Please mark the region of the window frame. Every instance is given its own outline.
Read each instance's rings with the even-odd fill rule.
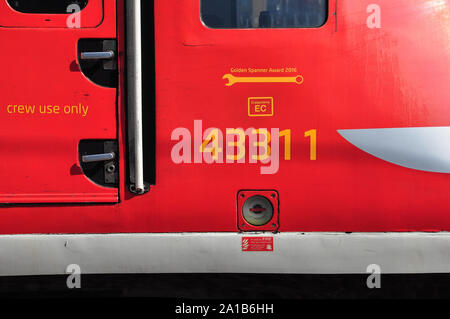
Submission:
[[[45,28],[43,29],[54,28],[72,30],[67,24],[67,19],[74,13],[57,14],[45,13],[41,14],[23,13],[16,10],[10,6],[8,0],[0,0],[0,28],[34,28],[38,29]],[[82,11],[81,22],[81,29],[96,28],[102,24],[104,17],[104,12],[105,0],[90,0]]]
[[[72,12],[67,12],[67,8],[71,5],[76,4],[77,3],[73,3],[69,4],[66,8],[66,11],[62,12],[56,12],[58,11],[53,12],[41,11],[43,10],[35,11],[31,11],[21,10],[15,7],[12,3],[12,2],[17,1],[24,1],[22,0],[6,0],[7,3],[10,8],[15,11],[24,14],[59,14],[57,15],[65,14],[69,14]],[[91,0],[79,0],[85,2],[84,6],[80,6],[80,12],[84,10],[88,5],[90,1]],[[60,1],[62,0],[55,0],[55,2]],[[68,0],[71,1],[76,1],[74,0]]]
[[[204,21],[203,16],[202,5],[204,0],[199,0],[199,16],[201,24],[206,28],[212,30],[233,30],[237,31],[242,30],[302,30],[315,29],[319,29],[325,26],[329,22],[330,18],[330,10],[331,6],[330,4],[330,0],[326,0],[325,15],[325,19],[323,23],[317,26],[295,27],[291,26],[287,27],[251,27],[247,28],[233,27],[213,27],[209,25]]]

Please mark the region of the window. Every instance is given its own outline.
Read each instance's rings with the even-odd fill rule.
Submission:
[[[320,27],[326,22],[328,14],[328,0],[201,0],[201,15],[203,23],[210,28],[246,29],[247,28],[309,28]]]
[[[69,6],[74,4],[79,6],[81,10],[85,8],[89,0],[7,0],[8,4],[17,11],[24,13],[31,13],[40,14],[44,13],[51,14],[67,14]],[[69,14],[73,12],[73,10],[69,10]]]

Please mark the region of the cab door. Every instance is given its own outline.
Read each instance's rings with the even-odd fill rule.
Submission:
[[[24,0],[0,0],[0,141],[0,203],[16,204],[25,203],[118,203],[117,140],[116,110],[117,97],[116,1],[90,0],[56,0],[46,1]]]

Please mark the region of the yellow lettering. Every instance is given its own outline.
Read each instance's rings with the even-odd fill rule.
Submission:
[[[285,148],[285,160],[291,160],[291,130],[289,129],[287,130],[281,131],[279,135],[281,139],[281,137],[285,137],[285,144],[284,142]]]
[[[219,146],[219,134],[218,129],[213,129],[208,135],[204,142],[202,143],[201,148],[201,152],[206,153],[211,153],[212,155],[212,159],[214,160],[218,160],[218,153],[222,152],[222,150]],[[211,146],[207,146],[210,145],[211,143]]]
[[[245,142],[246,138],[245,133],[242,129],[227,129],[226,134],[229,135],[237,135],[239,140],[235,141],[229,141],[228,144],[229,147],[237,148],[239,150],[238,151],[237,155],[231,154],[233,155],[227,154],[227,160],[232,160],[237,161],[245,157]]]
[[[305,133],[305,137],[309,137],[310,139],[310,160],[313,161],[317,160],[317,130],[314,129],[306,132]]]
[[[82,107],[83,113],[83,117],[86,117],[88,113],[89,106],[84,106]]]
[[[34,114],[35,112],[35,107],[36,109],[35,105],[31,106],[32,105],[28,105],[27,107],[26,105],[26,110],[27,114]]]
[[[261,135],[265,137],[265,140],[261,142],[260,140],[259,142],[259,137],[257,142],[254,142],[254,146],[258,148],[258,155],[252,155],[253,160],[258,160],[263,161],[269,158],[271,154],[271,149],[270,144],[271,140],[271,136],[270,132],[266,129],[255,129],[257,130],[253,130],[253,134],[257,134],[255,135],[261,136]],[[264,150],[264,152],[261,156],[260,151],[261,146]]]

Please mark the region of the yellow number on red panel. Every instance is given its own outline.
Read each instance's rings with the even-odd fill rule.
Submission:
[[[219,146],[219,130],[217,129],[213,129],[202,144],[201,147],[201,152],[206,153],[211,153],[212,155],[212,159],[216,161],[219,157],[217,155],[223,151]],[[210,145],[211,143],[211,146],[207,146]]]
[[[258,135],[258,141],[254,142],[254,146],[259,148],[258,149],[258,154],[260,155],[252,155],[252,158],[255,160],[263,161],[269,158],[271,154],[271,149],[270,145],[271,141],[271,136],[270,132],[266,129],[255,129],[257,130],[253,130],[253,134]],[[261,135],[265,137],[264,141],[260,141],[259,138]],[[265,153],[261,155],[259,152],[263,147]]]
[[[238,152],[236,156],[233,152],[233,155],[227,154],[227,160],[231,160],[236,161],[243,159],[245,156],[245,150],[246,152],[245,145],[246,139],[245,132],[241,129],[227,129],[227,135],[233,135],[238,136],[238,140],[236,141],[232,141],[228,142],[228,146],[234,148],[238,148]]]
[[[314,129],[306,132],[305,133],[305,137],[309,137],[310,139],[310,160],[314,161],[317,160],[317,130]]]
[[[280,138],[283,137],[285,137],[285,144],[284,142],[285,148],[285,156],[284,154],[285,160],[291,160],[291,131],[289,128],[288,130],[284,130],[279,133]]]

